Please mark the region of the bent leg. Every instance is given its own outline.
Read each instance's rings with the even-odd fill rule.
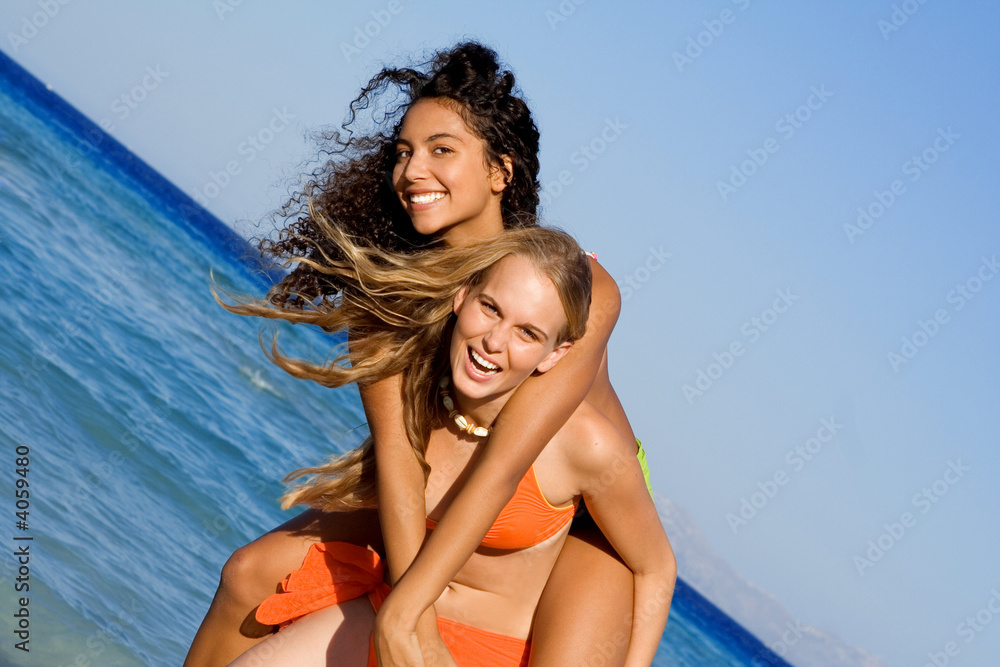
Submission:
[[[563,547],[541,597],[535,618],[531,641],[531,665],[564,665],[572,666],[607,665],[623,665],[629,642],[633,601],[633,575],[591,520],[585,520],[582,527],[575,526]]]
[[[374,623],[375,613],[370,601],[365,596],[316,611],[296,621],[278,633],[257,644],[232,663],[232,667],[367,667],[369,659],[370,638]]]
[[[219,586],[208,611],[191,645],[183,667],[221,667],[271,635],[274,627],[259,624],[254,617],[256,609],[264,599],[278,591],[282,580],[292,571],[300,567],[309,547],[316,542],[342,541],[370,547],[379,552],[383,551],[377,510],[361,510],[353,512],[324,513],[317,510],[308,510],[234,552],[223,568]]]

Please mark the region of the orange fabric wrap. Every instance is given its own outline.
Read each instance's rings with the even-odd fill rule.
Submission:
[[[293,572],[282,583],[282,591],[267,598],[257,609],[256,619],[263,624],[284,626],[309,613],[366,595],[372,599],[372,603],[378,608],[390,592],[390,588],[383,580],[383,566],[378,555],[370,549],[343,542],[311,544],[301,568]]]

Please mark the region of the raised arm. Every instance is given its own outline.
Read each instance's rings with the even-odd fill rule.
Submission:
[[[425,520],[424,478],[403,426],[403,412],[401,396],[401,377],[397,375],[360,388],[362,402],[371,432],[375,440],[375,451],[380,520],[390,581],[393,585],[401,578],[422,546],[426,531]],[[423,612],[416,626],[416,638],[411,635],[407,655],[411,661],[421,652],[427,660],[433,659],[433,664],[448,665],[451,658],[437,630],[436,615],[432,606]],[[413,643],[414,638],[419,640],[419,645]]]
[[[626,667],[648,666],[652,663],[667,619],[676,577],[676,561],[646,486],[642,471],[634,452],[634,443],[628,440],[603,416],[599,416],[597,428],[574,439],[580,445],[571,448],[573,464],[579,475],[581,491],[591,516],[634,575],[634,590],[630,640],[625,662]]]
[[[499,416],[479,462],[409,569],[387,600],[376,620],[376,636],[393,628],[413,628],[423,612],[434,602],[475,550],[505,505],[513,495],[519,482],[541,451],[585,398],[595,379],[611,333],[620,311],[620,295],[614,279],[595,262],[591,262],[594,273],[591,310],[587,333],[553,369],[542,375],[530,378],[519,387]]]

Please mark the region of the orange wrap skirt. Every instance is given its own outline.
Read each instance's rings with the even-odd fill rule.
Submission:
[[[269,597],[261,604],[256,613],[257,620],[263,624],[284,627],[312,612],[367,595],[377,612],[392,589],[384,582],[384,569],[378,554],[367,548],[344,542],[311,544],[302,566],[282,582],[282,591]],[[442,638],[459,667],[525,667],[528,663],[530,643],[526,640],[490,632],[448,619],[438,618],[438,627]],[[373,645],[369,657],[369,667],[377,666]]]

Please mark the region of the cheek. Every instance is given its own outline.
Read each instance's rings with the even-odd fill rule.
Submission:
[[[403,188],[402,177],[403,166],[397,163],[393,168],[391,175],[391,181],[393,190],[400,196]]]
[[[473,338],[482,335],[489,330],[491,323],[489,319],[475,302],[467,302],[464,306],[456,319],[455,330],[456,335],[466,338]]]
[[[521,342],[513,344],[509,346],[509,354],[511,366],[523,372],[531,372],[543,361],[546,355],[541,352],[538,345]]]

